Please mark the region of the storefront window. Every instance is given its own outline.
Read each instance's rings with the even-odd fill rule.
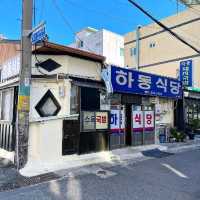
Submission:
[[[79,92],[79,87],[73,84],[71,85],[70,100],[70,114],[78,114],[79,112],[79,94],[78,90]]]
[[[196,101],[198,100],[193,100],[189,99],[191,100],[186,100],[186,121],[189,125],[191,123],[193,119],[200,119],[200,102]]]

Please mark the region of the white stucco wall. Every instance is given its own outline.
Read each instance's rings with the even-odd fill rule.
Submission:
[[[62,156],[62,119],[53,119],[55,120],[50,120],[42,122],[32,122],[30,123],[29,134],[29,142],[28,161],[28,165],[29,163],[38,162],[55,162],[61,160]]]
[[[38,78],[36,79],[32,79],[31,91],[30,106],[30,117],[29,140],[28,163],[29,167],[33,162],[42,162],[47,163],[58,162],[62,160],[64,156],[62,156],[62,137],[63,133],[62,129],[64,117],[70,117],[70,97],[71,79],[64,79],[60,80],[54,79],[46,79]],[[45,55],[41,56],[38,56],[38,60],[43,61],[49,58],[53,59],[61,65],[61,67],[49,73],[44,70],[41,72],[48,74],[56,74],[61,73],[70,74],[75,76],[79,76],[87,78],[92,78],[98,80],[100,80],[101,65],[95,62],[72,57],[68,56],[52,56]],[[61,109],[56,117],[42,118],[40,117],[35,108],[40,100],[48,90],[50,90],[60,105]],[[36,61],[33,56],[32,74],[41,75],[39,71],[34,66]],[[59,87],[64,87],[64,96],[59,95]]]
[[[170,124],[168,125],[173,126],[174,122],[174,100],[170,99],[159,98],[159,103],[160,115],[160,119],[159,123],[162,124]]]
[[[111,64],[118,65],[116,66],[124,67],[124,55],[120,55],[120,48],[124,49],[124,39],[123,37],[119,35],[114,33],[107,30],[103,30],[103,56],[107,57],[106,58],[106,63]]]
[[[37,55],[37,61],[33,55],[32,60],[32,74],[40,75],[45,74],[49,75],[62,74],[67,74],[76,75],[82,77],[89,78],[93,79],[100,80],[101,64],[96,62],[83,59],[69,56],[67,55],[55,55],[57,56],[49,55]],[[38,61],[41,62],[42,62],[48,59],[49,57],[61,65],[62,66],[50,72],[48,72],[40,67],[39,66],[39,71],[35,65]]]
[[[124,37],[120,35],[110,31],[103,29],[98,31],[88,34],[90,35],[86,34],[85,30],[80,31],[77,35],[83,42],[83,47],[79,47],[81,49],[89,51],[102,55],[106,57],[106,63],[124,67],[124,56],[120,56],[120,48],[124,48]],[[80,43],[78,39],[76,42],[68,46],[79,48],[77,44]]]
[[[49,79],[47,83],[47,80],[41,80],[37,79],[32,82],[31,90],[30,107],[30,121],[34,121],[39,119],[40,117],[35,108],[35,107],[47,91],[50,90],[58,102],[61,107],[61,109],[58,114],[57,116],[59,117],[69,115],[70,113],[70,89],[71,85],[69,80],[59,80],[59,82],[58,82],[55,80],[49,81]],[[59,93],[59,87],[62,87],[64,90],[65,95],[64,96],[60,96]]]

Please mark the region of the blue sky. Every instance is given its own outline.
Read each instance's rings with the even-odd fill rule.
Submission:
[[[68,44],[72,42],[74,37],[74,33],[85,27],[89,26],[98,29],[104,28],[120,34],[124,34],[133,30],[139,24],[143,26],[152,22],[148,18],[129,3],[128,0],[36,0],[36,18],[35,23],[38,24],[41,20],[45,20],[47,25],[47,33],[49,36],[50,41],[64,44]],[[3,33],[8,39],[20,39],[21,20],[21,4],[22,0],[0,0],[0,33]],[[136,0],[140,5],[158,19],[160,19],[176,13],[177,9],[176,4],[176,0]],[[179,9],[183,11],[184,7],[180,5]]]

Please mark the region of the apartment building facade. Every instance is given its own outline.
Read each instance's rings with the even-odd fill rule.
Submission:
[[[184,88],[184,102],[176,101],[172,102],[168,101],[168,104],[174,103],[174,108],[179,113],[173,113],[173,111],[168,110],[169,115],[174,116],[167,119],[171,119],[170,121],[165,119],[159,123],[168,123],[183,128],[182,124],[189,124],[192,119],[200,118],[200,96],[199,92],[200,84],[200,54],[196,52],[181,42],[157,25],[154,23],[143,27],[139,26],[137,30],[130,32],[125,35],[125,65],[131,68],[139,68],[139,70],[172,77],[182,79],[183,78],[182,69],[187,69],[187,80],[186,84],[183,84]],[[181,37],[196,48],[200,50],[200,38],[199,34],[200,20],[200,16],[197,11],[198,5],[195,9],[191,8],[177,14],[161,20],[163,24],[164,24]],[[188,82],[188,78],[190,78],[190,83]]]
[[[95,53],[106,57],[106,61],[104,61],[108,64],[111,64],[123,67],[124,65],[124,37],[120,35],[110,31],[104,29],[100,30],[97,30],[93,28],[87,27],[89,28],[82,29],[81,31],[77,32],[75,37],[75,41],[74,43],[69,45],[70,46],[76,48],[82,49],[88,51],[94,52]]]

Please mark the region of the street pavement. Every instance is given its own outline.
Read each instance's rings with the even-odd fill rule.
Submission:
[[[10,191],[0,193],[0,200],[139,200],[200,200],[200,149],[196,149],[194,150],[186,151],[174,154],[168,153],[159,154],[159,151],[146,152],[146,157],[150,158],[139,162],[137,161],[130,160],[126,162],[119,163],[118,165],[109,166],[105,164],[100,164],[81,168],[67,173],[65,171],[65,176],[59,179],[41,183],[37,185],[24,187]]]

